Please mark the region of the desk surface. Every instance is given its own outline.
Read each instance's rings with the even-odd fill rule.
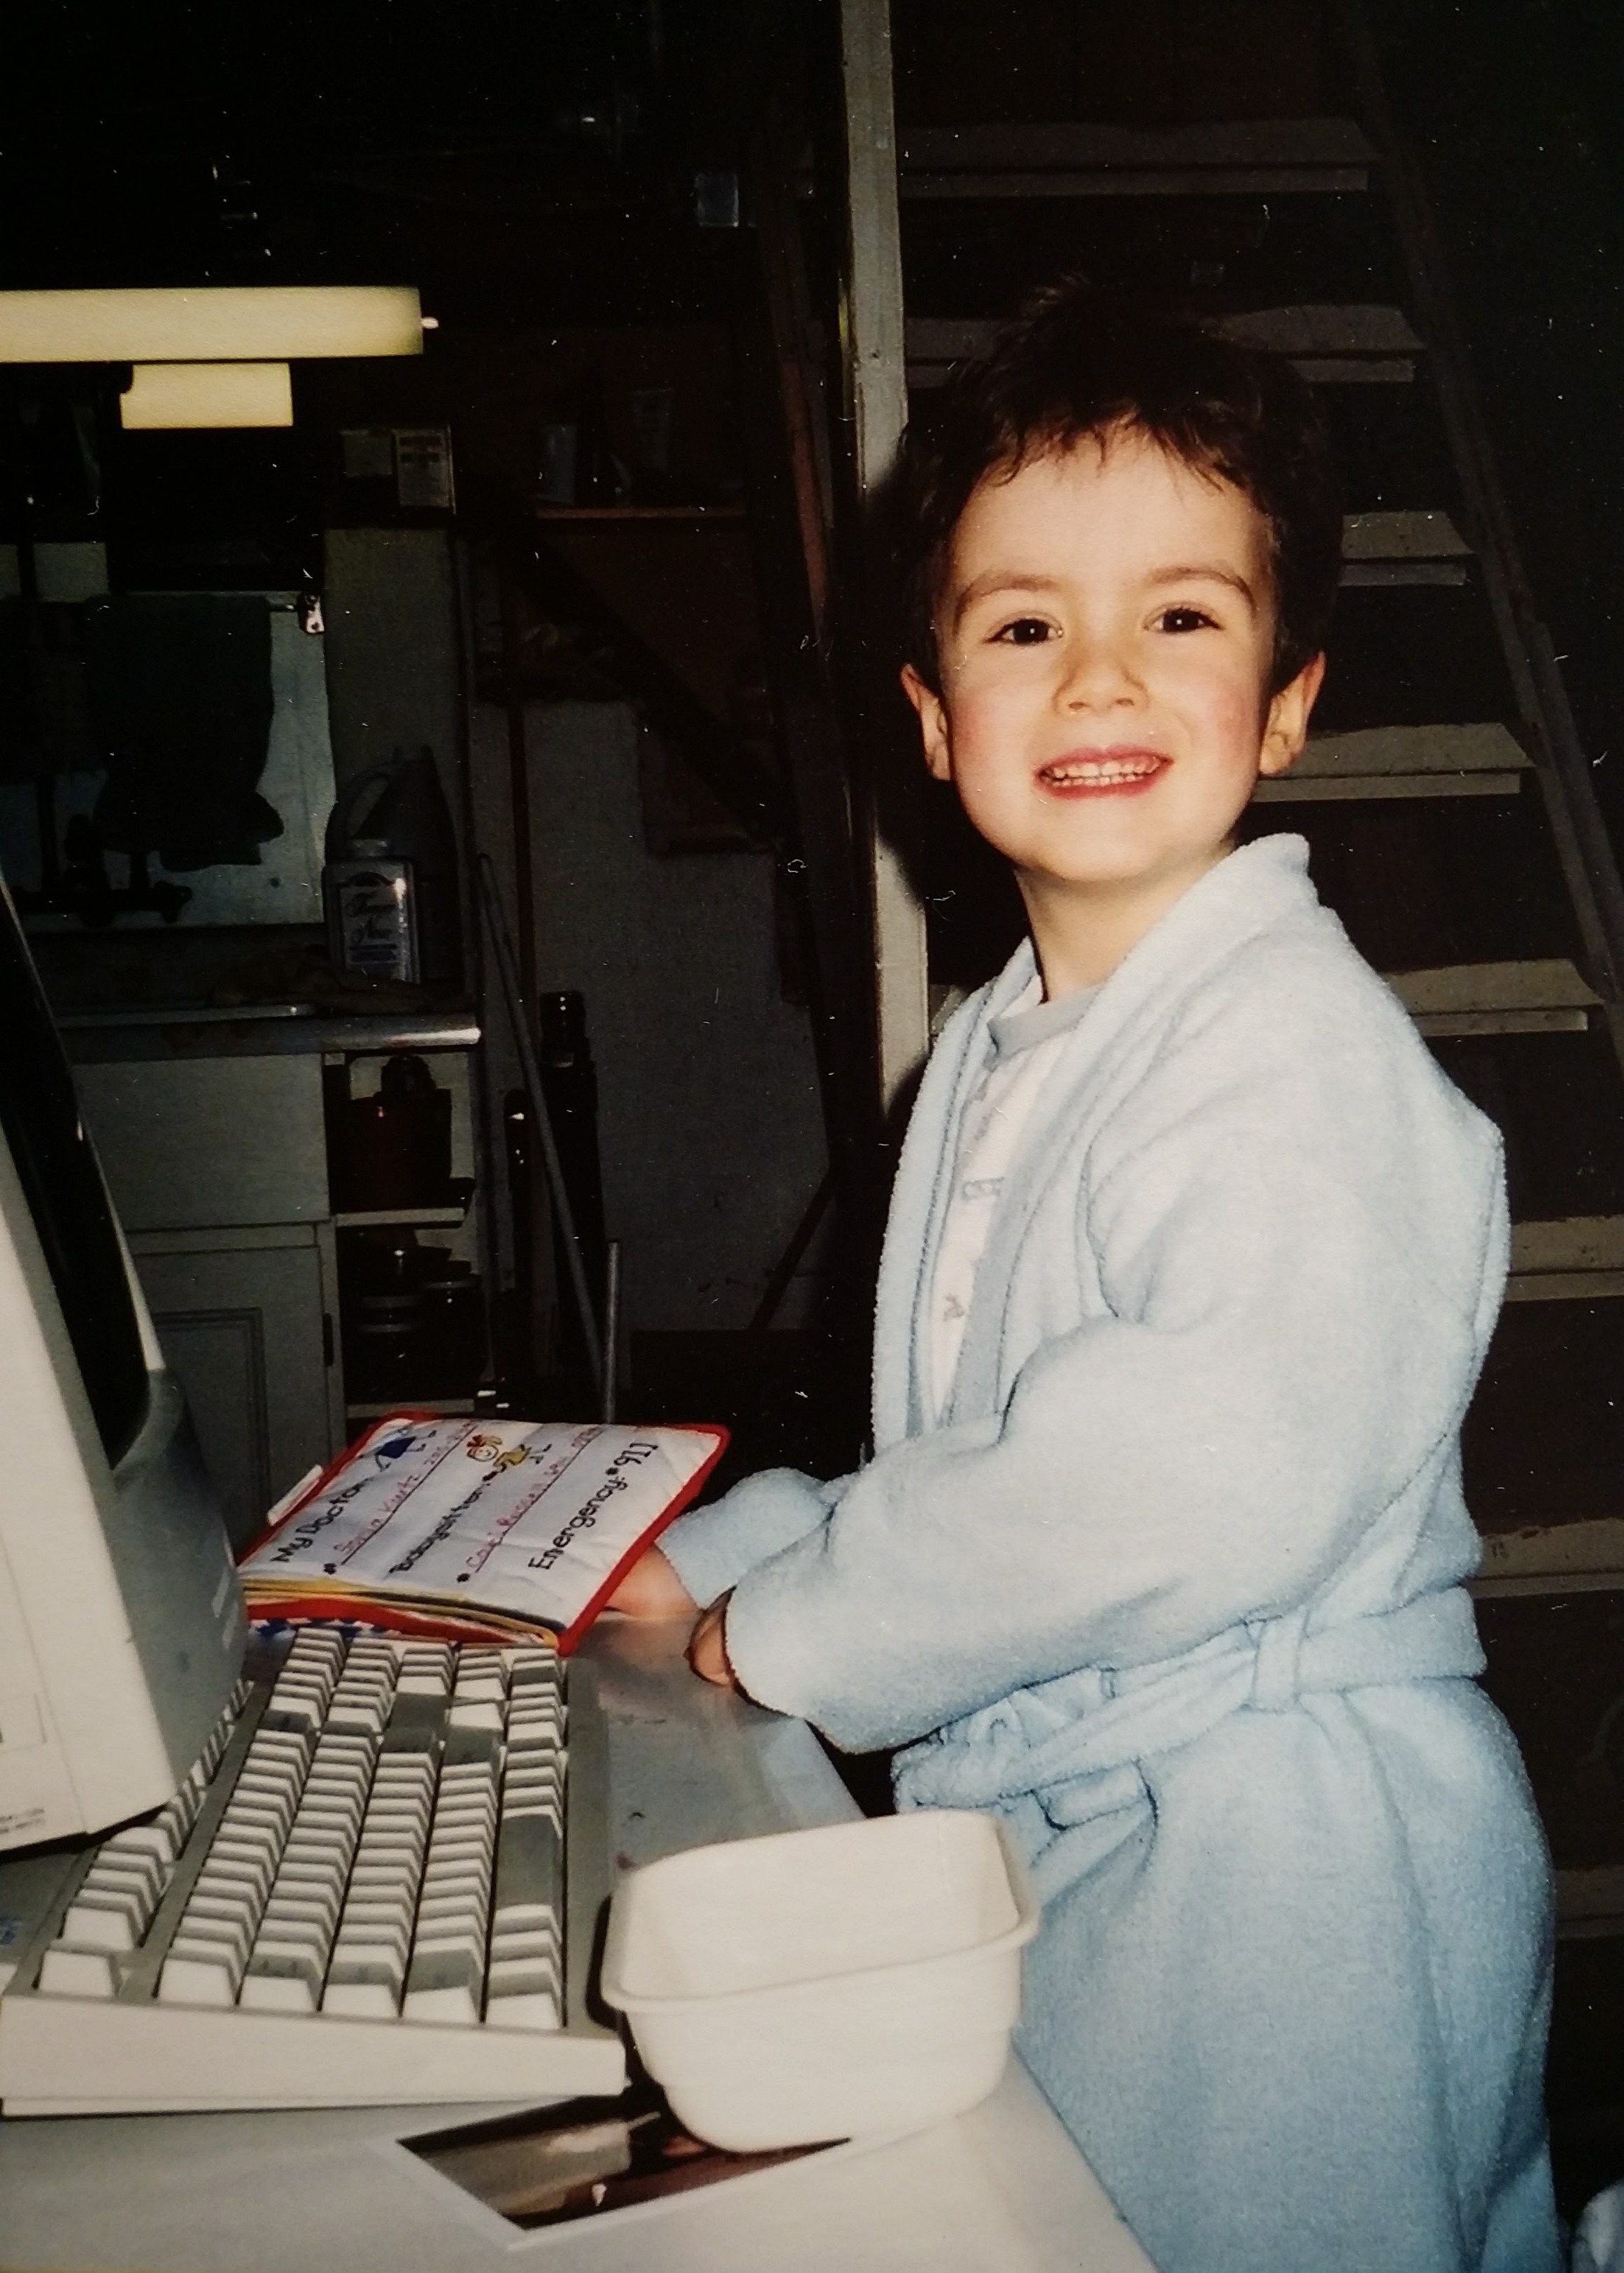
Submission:
[[[1154,2273],[1026,2073],[1013,2061],[997,2093],[977,2111],[903,2140],[843,2149],[599,2223],[524,2234],[482,2208],[402,2148],[400,2140],[469,2116],[467,2108],[47,2119],[0,2123],[0,2264],[36,2273],[492,2273],[536,2260],[542,2273]],[[605,1622],[588,1640],[610,1729],[612,1819],[618,1861],[624,1866],[710,1840],[829,1822],[856,1812],[809,1730],[695,1682],[681,1662],[678,1632]]]

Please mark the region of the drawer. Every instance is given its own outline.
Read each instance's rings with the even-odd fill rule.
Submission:
[[[221,1057],[198,1061],[146,1061],[81,1064],[74,1069],[81,1106],[126,1231],[297,1222],[326,1217],[328,1201],[320,1059],[313,1055]]]

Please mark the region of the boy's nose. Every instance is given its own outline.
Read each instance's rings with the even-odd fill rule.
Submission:
[[[1137,701],[1143,689],[1130,654],[1120,641],[1108,637],[1076,638],[1068,643],[1058,691],[1061,701],[1068,709],[1090,709]]]

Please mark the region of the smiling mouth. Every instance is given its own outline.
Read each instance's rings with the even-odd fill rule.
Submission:
[[[1133,789],[1148,785],[1170,762],[1162,753],[1142,748],[1125,748],[1091,753],[1077,753],[1052,761],[1040,769],[1038,778],[1047,786],[1062,791]]]

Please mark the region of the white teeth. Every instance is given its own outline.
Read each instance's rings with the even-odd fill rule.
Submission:
[[[1061,784],[1110,784],[1145,778],[1159,769],[1156,764],[1120,762],[1076,767],[1055,767],[1045,769],[1049,778]]]

